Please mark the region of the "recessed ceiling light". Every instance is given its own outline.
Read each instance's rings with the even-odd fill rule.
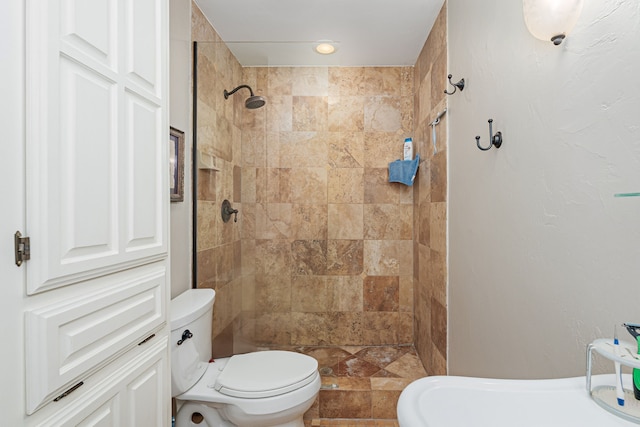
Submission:
[[[328,55],[334,53],[337,49],[333,41],[324,40],[323,41],[319,41],[315,43],[313,49],[318,53],[324,55]]]

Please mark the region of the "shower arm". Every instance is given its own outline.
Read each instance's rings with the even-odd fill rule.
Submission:
[[[229,99],[227,98],[232,95],[240,89],[243,88],[247,88],[250,92],[250,96],[254,96],[254,94],[250,86],[246,85],[241,85],[229,92],[225,89],[224,91],[224,95],[225,99]]]

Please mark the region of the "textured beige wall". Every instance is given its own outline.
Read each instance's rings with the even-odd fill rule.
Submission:
[[[448,106],[444,91],[447,87],[447,24],[445,3],[438,17],[415,66],[415,138],[422,162],[414,187],[414,244],[415,346],[428,374],[433,375],[446,374],[447,340],[447,166],[448,137],[447,132],[448,114],[444,115],[436,129],[437,151],[434,155],[431,122]]]
[[[191,0],[171,0],[170,5],[170,105],[170,112],[169,116],[170,126],[185,132],[184,197],[184,202],[171,203],[170,210],[170,225],[171,299],[175,297],[191,287],[192,263],[193,256],[192,251],[192,181],[191,154],[192,150],[191,115],[192,102],[191,93],[191,77],[192,73],[191,58]]]

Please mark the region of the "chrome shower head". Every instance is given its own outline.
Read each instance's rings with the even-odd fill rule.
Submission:
[[[250,96],[245,102],[245,107],[248,109],[256,109],[261,107],[266,104],[266,100],[261,96],[254,95],[252,89],[247,85],[241,85],[230,91],[224,90],[224,95],[225,99],[232,95],[237,91],[242,88],[247,88],[250,92]]]

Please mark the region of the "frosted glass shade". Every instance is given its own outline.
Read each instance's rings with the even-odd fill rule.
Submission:
[[[564,38],[574,27],[580,15],[583,5],[583,0],[523,0],[523,9],[526,26],[532,35],[541,40],[554,42],[554,44],[559,44]]]

